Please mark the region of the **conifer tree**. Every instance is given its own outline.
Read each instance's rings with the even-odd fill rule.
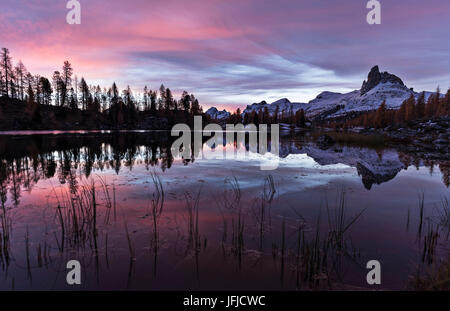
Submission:
[[[72,79],[73,69],[70,63],[66,60],[63,65],[61,75],[62,82],[61,99],[61,106],[65,106],[67,102],[68,94],[68,90],[70,90],[72,83]]]
[[[384,128],[385,127],[387,122],[386,113],[386,103],[384,100],[378,109],[377,108],[375,119],[376,126],[380,128]]]
[[[0,67],[3,71],[3,76],[4,82],[3,80],[4,90],[4,95],[9,96],[10,83],[12,72],[12,67],[10,53],[8,49],[6,48],[2,48],[0,52]]]
[[[305,125],[306,120],[305,118],[305,114],[303,109],[301,109],[296,112],[295,120],[296,118],[296,125],[300,127],[304,127]]]
[[[414,95],[411,95],[408,99],[406,103],[405,120],[407,122],[415,119],[416,105],[416,103]]]
[[[422,119],[425,115],[425,92],[422,92],[419,96],[417,101],[416,108],[415,117],[419,119]]]

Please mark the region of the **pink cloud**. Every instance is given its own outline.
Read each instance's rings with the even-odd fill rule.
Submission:
[[[20,0],[4,0],[4,9],[0,13],[0,43],[10,49],[15,60],[21,59],[30,71],[48,76],[67,59],[71,60],[77,74],[93,81],[109,83],[117,78],[123,85],[142,79],[140,84],[170,82],[174,89],[188,87],[205,95],[203,101],[212,102],[223,93],[241,94],[247,91],[250,95],[247,104],[252,102],[251,93],[277,91],[283,84],[285,89],[313,87],[307,79],[296,82],[295,78],[301,65],[331,72],[342,77],[363,76],[375,62],[390,71],[407,75],[406,79],[418,87],[429,87],[422,80],[434,78],[437,84],[445,82],[450,65],[447,40],[450,16],[450,3],[446,0],[383,2],[383,24],[376,28],[365,24],[365,2],[337,0],[271,1],[250,0],[230,1],[217,0],[195,1],[130,0],[126,1],[82,1],[82,25],[68,25],[65,21],[66,10],[64,1],[56,2],[49,0],[32,1]],[[228,72],[224,68],[245,66],[249,70]],[[266,59],[280,59],[270,63]],[[361,82],[355,80],[355,87]]]

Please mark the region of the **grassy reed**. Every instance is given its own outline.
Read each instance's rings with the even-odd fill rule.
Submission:
[[[421,192],[419,194],[419,223],[417,235],[418,239],[420,240],[422,236],[422,232],[424,220],[425,203],[424,194],[425,193]]]
[[[200,189],[194,198],[190,193],[186,192],[185,195],[185,208],[187,215],[187,238],[188,242],[186,252],[193,250],[196,252],[200,251],[201,243],[199,224],[199,204],[201,189]]]
[[[440,242],[448,241],[450,226],[450,210],[446,196],[442,199],[440,204],[435,205],[434,213],[428,212],[428,214],[425,213],[425,205],[424,192],[419,193],[419,221],[417,233],[419,247],[421,251],[421,259],[422,265],[419,265],[415,274],[411,278],[408,287],[415,290],[450,290],[450,256],[441,261],[438,250]],[[444,253],[446,252],[448,257],[448,249],[443,249]]]
[[[159,238],[158,231],[158,223],[162,215],[164,207],[164,202],[165,198],[164,189],[160,177],[155,173],[151,173],[152,181],[154,185],[154,191],[152,195],[151,204],[151,210],[153,230],[152,244],[156,253],[158,246],[158,242]]]
[[[409,289],[425,291],[450,291],[450,255],[444,261],[439,264],[435,264],[427,271],[422,273],[418,270],[417,274],[412,277],[408,285]]]
[[[348,207],[348,192],[343,188],[338,190],[335,202],[325,201],[325,210],[319,210],[318,216],[309,222],[298,213],[296,219],[277,209],[271,211],[277,191],[273,177],[269,175],[265,177],[264,182],[259,191],[254,193],[248,192],[253,206],[248,208],[239,182],[235,176],[224,180],[224,189],[217,201],[222,215],[223,231],[216,241],[233,256],[241,266],[247,267],[249,255],[257,253],[260,258],[272,255],[276,269],[276,277],[287,283],[290,275],[299,289],[311,289],[332,288],[335,282],[340,282],[343,267],[349,260],[357,264],[359,259],[350,235],[351,230],[362,216],[365,210],[350,215]],[[102,235],[101,224],[108,225],[116,208],[116,195],[115,184],[109,185],[105,179],[100,178],[78,187],[76,192],[61,192],[53,209],[58,227],[56,238],[58,248],[61,253],[90,246],[96,253],[100,247],[98,240],[104,242],[105,257],[108,266],[108,234]],[[414,222],[411,218],[415,214],[418,219],[417,235],[423,263],[427,265],[438,265],[436,255],[442,231],[450,229],[450,210],[447,199],[443,199],[436,213],[436,219],[426,214],[431,211],[425,206],[425,193],[419,193],[418,213],[408,209],[407,229]],[[206,248],[207,242],[206,235],[201,235],[200,200],[202,188],[196,194],[184,193],[184,210],[187,221],[186,227],[180,226],[187,243],[186,254],[194,256],[198,277],[200,268],[199,258],[202,248]],[[160,241],[161,218],[167,214],[165,210],[166,200],[162,180],[156,173],[151,173],[153,185],[148,207],[151,219],[147,225],[151,232],[151,249],[154,253],[154,269],[155,275]],[[445,288],[448,283],[449,264],[441,263],[442,267],[437,268],[428,274],[422,273],[415,276],[416,288]],[[44,267],[50,262],[49,253],[50,246],[46,242],[33,247],[37,255],[30,254],[30,241],[28,227],[25,238],[27,267],[31,281],[31,258],[37,258],[37,267]],[[7,253],[11,222],[8,218],[8,211],[3,203],[0,210],[0,259],[4,260]],[[123,241],[127,241],[130,263],[128,284],[130,284],[135,261],[139,251],[135,246],[130,233],[128,224],[124,218]],[[271,213],[278,212],[279,220],[275,220],[271,229]],[[264,245],[272,245],[272,249],[264,250]]]
[[[187,214],[187,241],[188,241],[186,250],[185,254],[193,253],[195,262],[195,268],[197,280],[199,281],[200,267],[199,258],[202,245],[201,241],[199,223],[199,204],[201,191],[202,189],[200,188],[196,196],[194,197],[188,192],[185,193],[185,207]],[[204,248],[206,248],[206,237],[204,240]]]
[[[434,223],[430,220],[432,219],[427,219],[426,226],[427,231],[423,238],[423,243],[422,262],[428,262],[426,263],[431,264],[434,262],[437,244],[439,237],[439,225],[434,225]]]
[[[83,248],[88,244],[96,253],[98,250],[98,220],[99,216],[98,211],[100,206],[106,207],[107,212],[104,220],[105,224],[109,222],[109,216],[111,208],[111,200],[108,188],[104,180],[100,181],[100,188],[96,187],[96,182],[92,179],[90,185],[86,184],[79,187],[75,193],[71,192],[63,192],[58,196],[54,190],[57,203],[55,215],[60,227],[60,238],[55,234],[57,245],[61,253],[65,251],[66,247],[78,249]]]
[[[441,201],[441,208],[437,208],[437,215],[438,223],[446,232],[445,231],[446,239],[450,238],[449,237],[450,231],[450,208],[448,200],[445,196]]]
[[[364,210],[351,217],[347,216],[347,207],[346,192],[344,188],[340,190],[336,207],[332,208],[327,202],[326,204],[328,229],[321,233],[322,223],[320,210],[313,228],[309,228],[303,217],[298,214],[297,224],[293,225],[295,229],[294,236],[296,237],[293,249],[290,251],[293,270],[295,271],[296,288],[307,288],[312,289],[324,286],[331,287],[331,278],[333,275],[339,278],[342,260],[347,259],[355,259],[353,246],[348,233],[364,212]],[[284,267],[283,258],[284,251],[284,238],[282,238],[281,257],[281,271]],[[285,236],[284,230],[285,226],[282,223],[282,236]]]
[[[5,200],[2,199],[0,213],[1,211],[0,218],[0,261],[2,267],[8,266],[10,262],[10,239],[12,228],[12,224],[8,214],[8,211],[5,205]]]

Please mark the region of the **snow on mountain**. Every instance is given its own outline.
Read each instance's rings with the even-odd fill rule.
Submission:
[[[398,153],[392,150],[385,150],[381,155],[374,150],[343,146],[344,147],[334,147],[324,150],[313,143],[308,143],[300,146],[293,142],[290,144],[280,144],[280,157],[284,158],[290,155],[301,154],[305,154],[314,159],[314,161],[321,165],[343,164],[356,168],[358,173],[362,178],[362,182],[366,188],[370,189],[373,184],[379,184],[390,180],[396,176],[401,170],[406,168],[399,158]]]
[[[374,66],[369,73],[367,81],[364,81],[360,90],[356,90],[352,92],[343,94],[339,93],[323,92],[315,99],[309,102],[310,107],[306,110],[306,115],[312,117],[319,116],[323,118],[329,118],[343,116],[350,112],[368,111],[377,109],[384,100],[388,109],[398,109],[404,101],[412,95],[417,98],[419,94],[405,86],[402,80],[398,77],[387,72],[380,72],[378,66]],[[431,96],[431,93],[425,96],[427,97]]]
[[[227,112],[225,109],[221,111],[214,107],[210,107],[205,113],[211,117],[213,119],[220,120],[224,120],[228,118],[230,116],[230,112]]]
[[[335,117],[344,115],[349,112],[366,111],[377,109],[383,101],[386,101],[386,105],[388,109],[398,109],[402,103],[412,95],[418,97],[418,94],[406,87],[397,83],[387,82],[385,83],[381,83],[362,95],[358,90],[349,93],[336,95],[325,99],[316,99],[310,102],[311,106],[307,111],[307,115],[315,116],[325,111],[329,111],[333,112],[326,117]],[[336,111],[332,111],[334,107]]]
[[[343,116],[351,112],[356,112],[376,110],[384,100],[388,109],[398,109],[404,101],[412,95],[418,98],[421,93],[415,92],[406,86],[400,78],[387,72],[380,72],[378,66],[374,66],[369,73],[367,80],[363,82],[361,89],[346,93],[339,93],[326,91],[321,93],[314,99],[307,103],[291,103],[288,99],[284,98],[276,101],[270,104],[264,101],[247,106],[242,114],[263,111],[266,107],[272,116],[278,108],[280,114],[283,112],[288,113],[292,110],[293,113],[303,108],[308,118],[331,118]],[[425,101],[434,93],[430,92],[425,92]]]
[[[343,116],[350,112],[356,112],[374,110],[376,110],[384,100],[388,109],[399,109],[402,103],[412,95],[417,99],[418,99],[421,94],[397,83],[387,82],[385,83],[381,83],[362,95],[359,90],[344,94],[327,92],[327,96],[321,96],[309,102],[309,107],[305,109],[305,112],[308,117],[313,117],[320,116],[326,118],[330,118]],[[425,100],[435,93],[431,92],[425,92]]]
[[[266,101],[263,101],[259,103],[255,103],[251,105],[248,105],[244,111],[243,110],[243,114],[247,113],[251,113],[253,111],[257,112],[262,111],[267,107],[269,113],[272,115],[274,114],[278,106],[278,111],[281,115],[282,111],[287,113],[292,109],[294,113],[298,110],[307,108],[307,103],[291,103],[288,99],[284,98],[279,100],[278,100],[268,105]]]

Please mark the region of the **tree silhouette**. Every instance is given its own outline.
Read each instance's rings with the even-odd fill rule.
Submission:
[[[43,77],[40,77],[39,84],[39,85],[41,92],[40,91],[43,100],[42,103],[46,105],[50,105],[51,101],[52,92],[53,92],[50,82],[47,78]]]
[[[425,92],[422,92],[419,96],[417,101],[416,108],[415,116],[419,119],[422,119],[425,115]]]
[[[71,87],[72,83],[72,79],[73,69],[69,61],[65,61],[63,65],[61,74],[62,84],[61,97],[62,101],[61,106],[65,106],[68,100],[67,99],[68,91]]]
[[[152,116],[156,115],[157,107],[157,95],[156,91],[151,91],[150,94],[150,112]]]
[[[0,52],[0,68],[1,68],[3,72],[2,76],[4,77],[4,83],[3,81],[4,89],[4,95],[8,97],[9,95],[9,88],[12,69],[10,53],[8,49],[6,48],[2,48]]]
[[[381,128],[385,127],[387,123],[386,110],[386,103],[384,100],[378,109],[377,109],[376,113],[375,122],[377,126],[377,127]]]
[[[305,113],[303,109],[301,109],[297,111],[295,117],[296,121],[296,125],[300,127],[304,127],[306,122]]]
[[[18,83],[18,88],[21,100],[24,100],[25,88],[25,78],[27,71],[25,67],[22,62],[20,60],[15,68],[15,72]]]
[[[79,89],[80,87],[81,100],[82,108],[84,111],[87,107],[90,94],[89,88],[83,76],[81,79]]]

